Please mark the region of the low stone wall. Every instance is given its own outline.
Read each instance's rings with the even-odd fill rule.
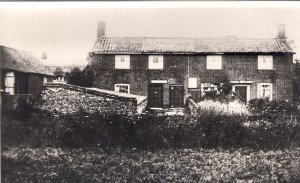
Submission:
[[[72,98],[72,94],[67,94],[67,90],[74,93],[73,95],[79,95],[85,99],[82,101],[86,109],[92,111],[98,107],[97,111],[98,110],[106,111],[113,110],[119,110],[125,112],[136,113],[142,113],[145,109],[147,105],[147,97],[143,96],[135,95],[131,94],[127,94],[106,90],[95,88],[88,88],[60,83],[45,83],[45,89],[46,93],[52,91],[56,92],[60,92],[60,94],[56,94],[57,99],[58,100],[66,100],[64,99],[58,99],[63,95],[69,95],[69,98]],[[73,99],[74,102],[73,105],[77,105],[75,101],[77,99]],[[86,102],[85,100],[90,101],[89,104],[85,104]],[[52,95],[55,95],[55,93],[52,92]],[[64,111],[64,108],[60,109]],[[73,92],[77,92],[76,94]],[[47,100],[44,101],[47,102]],[[80,103],[77,104],[80,105]]]

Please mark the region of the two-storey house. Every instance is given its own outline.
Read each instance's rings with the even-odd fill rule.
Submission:
[[[88,60],[93,67],[95,72],[96,78],[94,82],[95,87],[121,92],[148,96],[148,107],[183,107],[185,97],[190,93],[196,101],[208,91],[220,89],[226,77],[232,85],[232,91],[240,95],[244,102],[248,102],[251,99],[265,97],[272,99],[277,99],[292,100],[292,72],[291,68],[293,61],[293,52],[285,36],[285,26],[281,25],[277,37],[268,39],[249,39],[232,37],[222,38],[194,38],[150,37],[105,37],[105,22],[99,22],[98,26],[97,39],[92,50],[89,54]]]

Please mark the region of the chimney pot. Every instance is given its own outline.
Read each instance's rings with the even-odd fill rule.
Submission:
[[[97,38],[100,38],[105,36],[105,22],[99,21],[101,22],[98,22],[97,34]]]
[[[278,34],[277,38],[280,39],[286,39],[285,24],[279,24],[278,27]]]

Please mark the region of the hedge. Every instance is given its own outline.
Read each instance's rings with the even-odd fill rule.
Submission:
[[[60,146],[81,147],[86,146],[109,147],[130,147],[153,148],[183,148],[201,147],[208,148],[221,147],[225,148],[238,147],[263,148],[284,148],[299,142],[299,132],[300,128],[298,115],[277,115],[269,119],[257,115],[251,116],[218,114],[211,112],[205,112],[201,111],[195,116],[158,116],[149,114],[135,115],[129,115],[113,113],[101,113],[99,112],[91,113],[81,110],[71,114],[54,114],[48,111],[33,107],[18,107],[15,111],[6,112],[3,116],[2,121],[2,144],[17,145],[24,144],[36,146]],[[17,116],[24,114],[21,118]]]

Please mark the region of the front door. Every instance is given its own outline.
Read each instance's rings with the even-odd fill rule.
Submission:
[[[183,107],[183,103],[184,97],[183,98],[184,92],[184,90],[182,85],[170,85],[169,94],[170,103],[170,107]]]
[[[150,108],[153,107],[162,108],[163,104],[163,84],[150,84],[148,90],[148,105]]]
[[[238,93],[239,98],[243,101],[242,102],[246,103],[247,101],[247,86],[235,86],[235,91],[237,95]]]

